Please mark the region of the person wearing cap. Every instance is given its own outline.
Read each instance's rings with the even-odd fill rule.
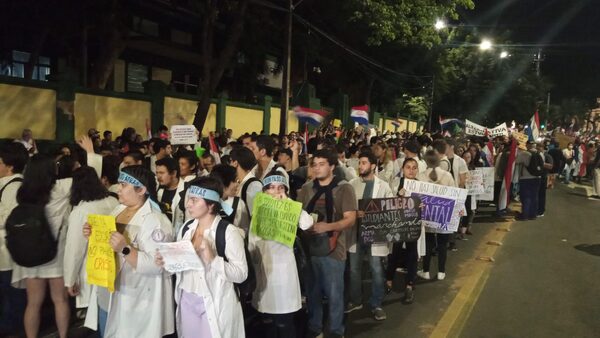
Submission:
[[[543,156],[537,151],[535,142],[527,142],[527,151],[519,151],[515,160],[515,165],[520,167],[519,184],[519,191],[522,207],[522,211],[520,215],[515,218],[520,221],[533,220],[538,216],[539,193],[539,186],[541,183],[541,176],[536,176],[529,172],[528,167],[533,156]]]
[[[244,320],[241,305],[233,283],[242,283],[248,277],[248,268],[245,254],[243,232],[239,227],[231,226],[227,221],[223,222],[219,214],[222,209],[229,216],[233,209],[221,199],[223,192],[223,185],[216,177],[202,177],[190,182],[184,207],[192,218],[178,231],[177,241],[191,241],[203,267],[198,270],[188,270],[176,273],[175,300],[177,304],[176,317],[176,326],[179,337],[211,337],[216,338],[245,337]],[[217,255],[216,241],[217,231],[225,225],[225,240],[224,257]],[[164,260],[157,251],[154,257],[156,266],[164,267]]]
[[[156,201],[156,183],[154,175],[141,165],[134,165],[122,169],[118,180],[120,185],[118,195],[120,204],[110,214],[115,217],[117,231],[112,233],[109,239],[109,244],[116,255],[117,267],[114,292],[109,293],[108,289],[93,285],[84,326],[99,331],[102,337],[160,337],[174,333],[173,287],[170,276],[154,264],[154,256],[159,244],[172,241],[172,226],[170,221],[162,212]],[[94,230],[87,222],[82,230],[87,239]]]
[[[263,331],[266,337],[279,337],[294,338],[296,334],[293,314],[302,308],[299,277],[294,249],[276,241],[264,239],[250,232],[248,246],[257,274],[257,286],[252,298],[252,305],[262,316],[265,331]],[[289,184],[286,178],[278,171],[270,171],[263,180],[263,192],[278,200],[289,200]],[[313,226],[313,219],[306,211],[301,210],[298,227],[304,231]]]

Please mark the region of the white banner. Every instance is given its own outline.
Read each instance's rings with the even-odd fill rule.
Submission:
[[[460,221],[460,212],[464,209],[468,191],[464,189],[413,180],[405,180],[404,189],[414,197],[419,197],[425,206],[422,210],[421,218],[425,226],[441,230],[445,232],[452,232],[457,231]]]
[[[503,124],[499,125],[498,126],[488,130],[489,134],[490,137],[495,138],[493,137],[504,136],[508,136],[508,129],[506,123],[501,123]]]
[[[170,139],[171,144],[176,145],[192,145],[197,143],[198,135],[197,128],[193,125],[173,125],[170,130],[170,134],[171,141]]]
[[[503,123],[491,129],[477,124],[471,121],[466,120],[465,127],[465,133],[468,135],[485,136],[487,131],[489,137],[508,136],[508,129],[506,123]]]

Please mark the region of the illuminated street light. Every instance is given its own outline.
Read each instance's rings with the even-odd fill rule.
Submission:
[[[438,31],[446,28],[447,26],[447,25],[442,19],[438,19],[435,24],[434,26],[437,31],[438,29]]]
[[[480,50],[482,51],[486,51],[491,49],[493,45],[492,41],[488,39],[483,39],[480,44],[479,47]]]
[[[505,58],[509,57],[511,55],[506,51],[502,51],[500,54],[500,58],[504,59]]]

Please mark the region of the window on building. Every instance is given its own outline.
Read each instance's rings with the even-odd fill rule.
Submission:
[[[177,92],[191,94],[196,96],[199,92],[199,77],[186,74],[178,73],[174,72],[172,76],[171,86],[170,84],[171,89]]]
[[[149,67],[144,65],[133,63],[127,63],[127,85],[126,90],[132,92],[144,92],[143,84],[149,79]]]
[[[27,52],[13,50],[11,54],[11,60],[2,68],[2,74],[14,77],[25,78],[25,70],[26,66],[29,62],[31,54]],[[50,73],[50,57],[40,56],[34,66],[32,77],[32,79],[46,81],[47,77]]]
[[[156,22],[146,19],[135,16],[133,18],[133,30],[142,34],[157,37],[159,36],[159,26]]]

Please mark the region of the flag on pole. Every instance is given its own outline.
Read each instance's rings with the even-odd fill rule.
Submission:
[[[213,133],[209,134],[209,141],[210,153],[215,159],[215,164],[220,164],[220,157],[219,150],[217,146],[213,136],[212,134]]]
[[[539,115],[537,110],[532,117],[530,121],[528,131],[529,141],[534,142],[539,138],[540,132],[540,128]]]
[[[364,125],[368,125],[369,123],[369,115],[368,113],[369,109],[368,105],[365,105],[361,106],[356,106],[351,108],[351,114],[350,116],[352,120],[359,124]]]
[[[512,179],[515,166],[515,162],[518,143],[515,139],[513,139],[510,148],[510,152],[506,168],[504,174],[504,178],[502,182],[502,186],[500,190],[498,210],[503,210],[507,208],[510,201],[510,191],[512,184]]]
[[[455,118],[443,119],[440,115],[439,120],[440,127],[443,131],[445,125],[448,125],[452,123],[456,123],[461,125],[465,125],[464,124],[460,119]]]
[[[304,140],[303,150],[303,154],[308,154],[307,146],[309,138],[308,125],[308,123],[305,123]]]
[[[298,106],[294,107],[294,112],[300,123],[307,123],[313,125],[318,125],[322,123],[325,118],[329,113],[323,110],[312,109]]]
[[[488,164],[488,166],[494,166],[494,147],[492,142],[490,141],[489,140],[485,146],[484,145],[483,152],[484,154]]]

